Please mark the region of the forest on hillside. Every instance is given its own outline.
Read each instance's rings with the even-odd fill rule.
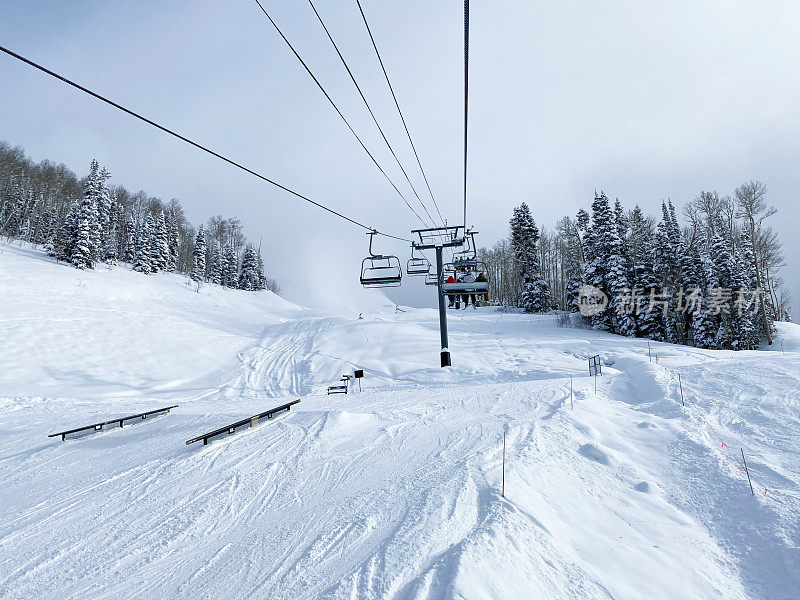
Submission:
[[[511,219],[509,236],[488,249],[480,249],[478,258],[488,265],[491,297],[501,305],[521,308],[527,312],[545,312],[553,309],[578,313],[592,312],[581,310],[582,290],[591,289],[608,300],[607,310],[563,320],[615,333],[708,348],[750,349],[772,341],[772,323],[777,320],[789,321],[790,298],[778,273],[784,262],[781,242],[766,220],[777,212],[766,202],[766,186],[752,180],[739,186],[732,195],[721,196],[717,191],[703,191],[682,207],[685,223],[681,224],[671,201],[662,202],[659,218],[645,215],[638,205],[627,211],[618,198],[613,204],[604,193],[595,194],[589,211],[581,209],[574,218],[563,216],[553,230],[538,227],[526,202],[516,208]]]
[[[266,276],[260,249],[245,239],[242,223],[235,217],[214,216],[196,228],[189,222],[179,201],[175,199],[165,201],[141,191],[133,193],[122,186],[110,184],[111,174],[93,160],[85,176],[79,177],[66,166],[46,160],[36,163],[26,156],[24,150],[0,141],[0,234],[43,246],[52,257],[81,269],[93,268],[98,263],[126,262],[143,274],[170,271],[187,275],[199,286],[206,282],[243,290],[268,289],[278,294],[280,288],[275,280]]]

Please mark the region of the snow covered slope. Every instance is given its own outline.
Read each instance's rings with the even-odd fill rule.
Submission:
[[[452,369],[438,369],[437,317],[433,310],[378,310],[359,318],[297,308],[266,292],[246,293],[206,286],[197,294],[175,275],[141,276],[123,267],[84,273],[53,263],[38,251],[0,244],[0,479],[0,597],[127,597],[216,598],[223,597],[716,598],[798,597],[799,327],[782,324],[772,350],[737,353],[652,344],[653,362],[645,341],[556,326],[553,318],[470,310],[450,315]],[[62,442],[47,433],[161,406],[167,401],[181,404],[172,414]],[[280,417],[205,446],[184,444],[191,437],[300,396],[301,403]],[[355,367],[365,369],[364,391],[342,396],[324,396],[324,388]],[[596,354],[604,361],[603,376],[596,383],[587,377],[587,357]],[[500,495],[503,433],[506,437],[505,498]],[[756,494],[750,493],[739,450],[744,449]],[[681,407],[680,374],[686,406]]]

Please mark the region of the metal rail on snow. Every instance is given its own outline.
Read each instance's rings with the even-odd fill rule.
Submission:
[[[299,399],[280,406],[236,422],[232,424],[201,435],[186,441],[187,446],[188,445],[198,441],[203,440],[203,445],[207,445],[208,439],[224,433],[231,434],[235,433],[236,428],[244,425],[255,426],[261,418],[265,417],[270,418],[274,414],[283,410],[290,410],[291,406],[301,402]]]
[[[96,431],[102,430],[103,426],[116,423],[119,423],[119,427],[122,428],[124,421],[131,420],[136,418],[145,419],[149,415],[165,412],[169,413],[172,408],[175,408],[179,405],[175,405],[166,407],[138,414],[110,420],[103,422],[61,432],[51,434],[47,437],[52,437],[61,436],[63,442],[67,434],[75,433],[81,431],[92,429]]]

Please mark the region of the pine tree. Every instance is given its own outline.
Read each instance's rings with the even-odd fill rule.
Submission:
[[[167,270],[171,271],[175,271],[177,267],[178,256],[180,244],[180,239],[178,225],[176,219],[168,215],[166,224],[168,235],[168,239],[169,257],[167,265]]]
[[[153,217],[147,217],[151,220],[150,257],[151,270],[155,272],[166,270],[169,260],[169,255],[168,236],[164,220],[163,212]]]
[[[77,219],[74,234],[74,239],[71,248],[70,260],[73,265],[80,269],[93,268],[94,262],[94,258],[92,254],[92,229],[90,216],[87,212],[81,211]]]
[[[191,279],[198,283],[202,282],[205,276],[206,245],[205,238],[205,233],[201,224],[196,237],[194,247],[192,254],[193,260],[193,264],[191,274]]]
[[[615,199],[614,212],[614,218],[617,230],[617,233],[623,247],[623,253],[627,249],[625,244],[628,234],[629,221],[621,203],[619,199]]]
[[[709,294],[711,289],[718,287],[715,271],[712,261],[707,252],[703,260],[701,281],[703,285],[703,291],[701,303],[699,310],[694,312],[692,321],[694,346],[710,349],[717,347],[717,333],[719,329],[719,315],[712,312],[709,300]]]
[[[241,270],[239,275],[238,288],[242,290],[248,290],[252,291],[260,289],[260,281],[257,255],[252,245],[248,244],[245,249],[242,260]]]
[[[78,206],[77,202],[73,201],[63,221],[56,232],[55,243],[53,253],[57,260],[70,261],[75,233],[75,229],[78,211]]]
[[[672,343],[685,343],[686,335],[683,326],[683,317],[678,312],[677,300],[683,286],[682,275],[682,257],[684,253],[682,239],[671,203],[668,208],[666,203],[662,202],[662,218],[657,227],[654,249],[654,268],[659,284],[660,290],[667,304],[667,311],[664,317],[664,327],[665,341]]]
[[[73,265],[82,269],[87,268],[91,269],[100,256],[100,238],[98,234],[98,199],[100,194],[99,189],[99,167],[97,161],[93,160],[90,169],[90,173],[85,182],[83,197],[78,206],[75,218],[75,227],[70,245],[70,259]]]
[[[654,250],[651,240],[643,240],[640,247],[636,251],[637,261],[633,269],[633,289],[638,290],[643,297],[639,303],[636,319],[636,335],[658,341],[664,341],[664,332],[663,313],[658,306],[650,306],[651,294],[658,294],[660,290],[654,268],[653,259]]]
[[[630,296],[631,287],[627,275],[628,267],[625,260],[623,243],[619,236],[619,229],[608,199],[603,192],[600,196],[595,196],[592,206],[592,224],[584,239],[584,244],[587,262],[584,267],[584,282],[600,290],[609,297],[608,309],[591,316],[592,328],[628,335],[635,335],[635,322],[629,311],[631,307],[625,305],[625,298]]]
[[[136,254],[134,270],[145,274],[150,274],[153,270],[151,253],[152,249],[153,225],[152,217],[148,215],[144,223],[139,229],[136,239]]]
[[[104,236],[104,260],[111,264],[116,263],[118,256],[118,234],[117,230],[118,224],[119,212],[115,194],[107,190],[109,199],[108,213],[107,213]]]
[[[757,310],[758,305],[756,296],[759,292],[753,257],[753,246],[748,226],[741,226],[739,249],[733,255],[739,287],[734,293],[734,308],[732,317],[735,321],[735,349],[756,349],[760,341],[760,331],[764,331],[759,320],[759,314],[753,311],[754,306]]]
[[[212,241],[210,247],[209,258],[206,269],[208,281],[215,284],[221,284],[221,259],[219,249],[216,242]]]
[[[133,263],[136,259],[136,247],[137,249],[136,240],[136,230],[135,225],[132,219],[128,218],[125,225],[125,242],[123,260],[129,263]]]
[[[238,277],[237,262],[235,252],[232,246],[228,246],[223,252],[221,262],[221,284],[226,287],[236,288],[238,285]]]
[[[528,313],[548,311],[551,307],[551,303],[549,285],[542,279],[537,245],[540,237],[539,231],[527,205],[524,201],[520,206],[515,208],[510,222],[511,234],[511,244],[516,264],[519,271],[519,278],[522,283],[518,305]]]

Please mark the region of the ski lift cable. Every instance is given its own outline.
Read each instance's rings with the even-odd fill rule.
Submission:
[[[467,169],[468,147],[468,90],[469,58],[469,0],[464,0],[464,155],[463,160],[464,164],[463,171],[463,224],[466,231],[467,199]]]
[[[328,101],[333,107],[363,149],[382,174],[401,198],[406,205],[418,219],[427,227],[428,225],[410,204],[403,194],[381,166],[373,155],[369,150],[325,89],[294,47],[269,14],[259,0],[254,0],[256,4],[267,18],[298,60]]]
[[[103,96],[33,61],[18,54],[7,48],[0,46],[0,51],[29,65],[95,98],[168,134],[202,151],[258,178],[286,192],[357,226],[385,237],[407,242],[412,241],[406,238],[385,233],[347,216],[285,186],[239,163],[186,137]]]
[[[446,222],[440,211],[422,164],[411,135],[390,80],[370,27],[360,2],[360,0],[356,0],[361,15],[386,81],[412,149],[418,165],[441,222],[443,226]]]
[[[419,195],[397,155],[394,149],[387,138],[352,71],[332,36],[324,21],[311,0],[308,0],[310,5],[327,36],[360,96],[379,132],[389,150],[394,158],[415,196],[432,223],[435,222],[427,207]]]

